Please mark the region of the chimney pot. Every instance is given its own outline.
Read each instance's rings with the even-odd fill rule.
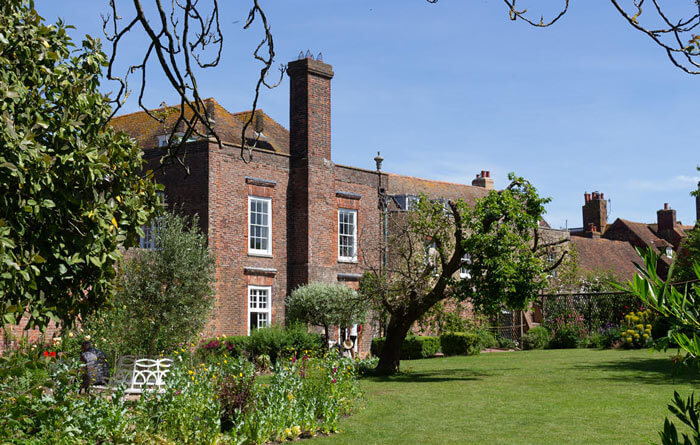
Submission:
[[[600,199],[606,199],[604,197],[604,193],[601,193],[600,195]]]
[[[480,177],[484,178],[486,177],[486,173],[485,170],[483,170],[481,171],[481,175]]]
[[[669,205],[668,203],[664,203],[664,210],[668,210],[669,209]]]
[[[489,178],[490,178],[490,171],[486,171],[486,177]]]

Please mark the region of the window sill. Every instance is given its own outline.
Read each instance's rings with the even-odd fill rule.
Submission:
[[[357,262],[359,261],[355,258],[356,259],[350,258],[339,258],[338,261],[338,263],[355,264],[359,263]]]
[[[254,257],[273,258],[273,256],[271,253],[259,252],[250,252],[250,251],[246,254],[249,256]]]

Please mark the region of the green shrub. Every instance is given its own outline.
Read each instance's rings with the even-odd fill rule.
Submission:
[[[439,338],[442,351],[445,355],[475,355],[479,353],[481,349],[479,336],[473,332],[450,332],[441,334]]]
[[[522,348],[526,350],[539,349],[544,349],[547,345],[551,338],[551,335],[548,329],[542,326],[538,326],[531,328],[528,332],[524,334],[521,340]]]
[[[564,312],[554,320],[551,324],[552,337],[548,346],[555,349],[577,348],[586,337],[587,335],[582,316],[576,312],[568,310]]]
[[[246,353],[251,359],[263,355],[268,355],[272,363],[276,363],[279,357],[284,354],[296,356],[298,358],[300,353],[306,351],[313,352],[317,352],[321,350],[323,343],[321,335],[314,333],[309,333],[303,325],[294,325],[286,329],[279,326],[274,326],[252,330],[246,345]]]
[[[478,328],[471,331],[477,335],[479,339],[479,343],[480,349],[495,348],[499,345],[495,335],[489,330],[485,328]]]
[[[433,336],[420,336],[408,335],[404,341],[402,346],[401,359],[405,360],[425,358],[435,355],[440,350],[440,341],[439,337]],[[371,353],[376,356],[380,354],[385,342],[385,337],[379,337],[372,340],[371,349]]]
[[[237,358],[243,356],[247,348],[247,345],[249,338],[248,336],[221,336],[202,340],[196,352],[198,357],[204,361],[208,361],[210,358],[229,357]]]
[[[512,339],[502,336],[499,335],[497,338],[498,346],[499,348],[504,349],[514,349],[518,347],[518,346],[517,342]]]

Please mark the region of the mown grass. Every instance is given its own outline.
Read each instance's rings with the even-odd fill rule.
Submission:
[[[476,443],[481,444],[628,444],[659,443],[658,433],[668,412],[666,407],[676,389],[684,396],[700,385],[700,374],[693,371],[675,369],[670,360],[671,353],[652,353],[648,351],[598,350],[579,349],[491,353],[470,357],[439,358],[402,362],[402,374],[387,378],[369,377],[361,381],[365,397],[359,412],[341,422],[341,433],[312,440],[319,443],[378,444]]]

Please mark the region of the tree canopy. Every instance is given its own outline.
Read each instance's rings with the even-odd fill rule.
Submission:
[[[388,240],[389,260],[385,269],[375,268],[363,277],[361,287],[364,295],[389,315],[385,342],[377,369],[381,373],[392,373],[398,371],[401,346],[412,325],[438,303],[449,298],[470,301],[478,310],[492,315],[505,305],[512,309],[522,309],[546,284],[546,271],[561,263],[563,256],[553,265],[548,265],[542,254],[549,245],[539,243],[537,233],[539,223],[548,199],[539,197],[536,190],[528,181],[510,174],[511,184],[502,191],[492,191],[485,197],[477,200],[472,208],[463,201],[447,203],[422,196],[411,211],[392,215]],[[467,273],[458,273],[464,267]]]
[[[287,305],[287,316],[290,322],[298,321],[315,326],[322,327],[324,331],[326,343],[329,339],[329,330],[333,325],[346,328],[356,323],[363,323],[366,317],[367,308],[364,300],[359,297],[356,291],[345,285],[337,283],[330,283],[314,282],[295,289],[288,298]]]
[[[77,49],[67,34],[65,24],[46,25],[33,7],[33,3],[25,0],[5,0],[0,5],[0,164],[0,309],[6,323],[16,323],[25,312],[29,315],[28,327],[45,327],[52,319],[68,323],[95,310],[114,294],[115,261],[120,257],[120,248],[135,245],[141,225],[147,222],[158,206],[154,183],[142,174],[141,152],[133,140],[105,126],[112,112],[108,99],[98,91],[102,70],[108,62],[98,40],[87,37]]]

